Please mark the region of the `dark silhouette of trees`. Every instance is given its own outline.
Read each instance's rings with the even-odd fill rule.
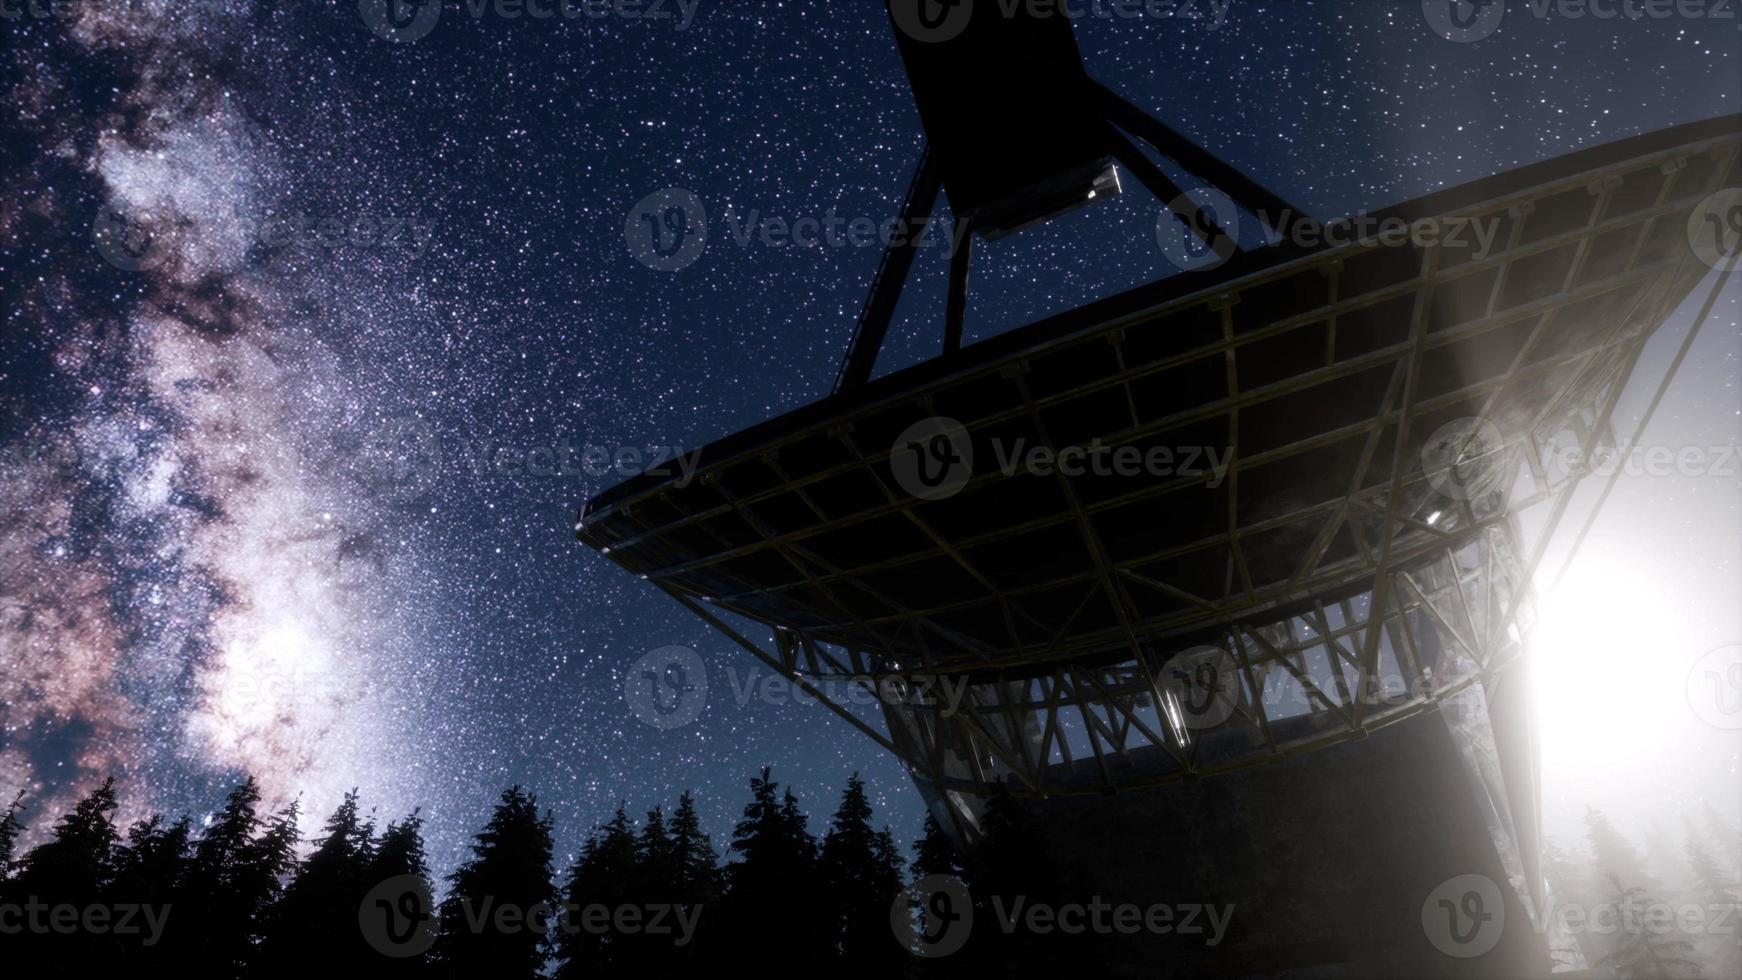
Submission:
[[[15,864],[15,850],[18,837],[26,828],[17,816],[24,808],[25,790],[19,790],[0,818],[0,885],[11,879]]]
[[[1655,884],[1655,880],[1646,873],[1644,861],[1638,849],[1618,831],[1601,811],[1588,807],[1585,819],[1595,865],[1599,875],[1605,879],[1609,876],[1643,887]]]
[[[623,941],[624,937],[598,926],[594,907],[609,911],[629,901],[638,877],[637,843],[624,806],[620,805],[609,822],[592,833],[582,847],[582,855],[570,871],[564,891],[566,913],[554,944],[562,964],[556,975],[563,980],[624,975],[632,969],[632,958]]]
[[[247,909],[253,904],[244,893],[248,884],[242,869],[246,850],[262,824],[256,812],[260,797],[257,782],[250,776],[233,789],[196,844],[174,902],[174,927],[166,938],[166,956],[193,975],[209,977],[237,976],[247,953],[252,926]]]
[[[379,839],[375,841],[364,878],[365,896],[377,886],[409,877],[417,879],[417,889],[422,895],[434,896],[429,881],[429,871],[422,833],[423,821],[420,811],[415,809],[402,820],[390,823]],[[378,955],[366,955],[363,961],[371,975],[382,980],[405,980],[427,976],[428,959],[423,952],[413,955],[388,958]],[[355,915],[361,914],[353,909],[348,909]]]
[[[356,924],[358,906],[373,882],[369,880],[374,846],[359,813],[358,793],[352,789],[326,822],[312,852],[299,864],[296,875],[268,915],[255,972],[257,976],[288,979],[339,970],[363,961],[368,952],[364,938]],[[324,937],[318,942],[311,942],[309,937]]]
[[[191,829],[186,816],[167,826],[160,814],[132,824],[128,831],[126,845],[118,849],[114,858],[114,878],[108,890],[108,902],[112,908],[134,907],[172,910],[178,884],[189,860]],[[142,931],[131,933],[116,933],[114,937],[118,958],[128,966],[149,968],[155,965],[167,965],[166,954],[159,938]]]
[[[671,812],[656,804],[637,825],[623,805],[589,836],[558,894],[552,883],[553,825],[533,795],[515,786],[502,794],[426,927],[434,945],[414,956],[389,956],[361,914],[387,885],[413,875],[428,892],[429,869],[418,810],[378,832],[353,789],[307,841],[299,830],[300,799],[267,814],[257,782],[246,777],[203,822],[152,815],[119,832],[115,783],[107,780],[60,818],[45,841],[15,858],[24,831],[22,794],[0,813],[0,901],[99,911],[150,907],[130,931],[38,928],[0,935],[0,959],[9,975],[86,977],[127,973],[209,980],[269,980],[309,976],[370,976],[402,980],[467,977],[709,977],[735,964],[871,977],[915,975],[889,931],[889,905],[903,887],[903,857],[889,829],[875,830],[863,781],[852,776],[820,843],[811,833],[797,798],[762,770],[731,838],[732,863],[723,866],[688,791]],[[960,868],[947,840],[932,822],[915,867]],[[571,925],[591,907],[593,929],[550,927]]]
[[[1069,936],[1057,931],[1041,934],[1024,927],[1020,916],[1038,902],[1054,906],[1089,898],[1068,893],[1051,858],[1053,849],[1022,808],[1001,785],[988,801],[982,820],[982,838],[967,860],[967,882],[974,900],[974,929],[966,948],[949,961],[954,968],[959,958],[969,970],[1026,971],[1061,975],[1082,970],[1099,953],[1096,936]]]
[[[93,942],[82,928],[83,910],[100,906],[113,873],[113,857],[118,838],[112,816],[117,806],[112,777],[76,804],[73,810],[58,820],[48,840],[28,853],[6,885],[3,900],[23,908],[31,923],[9,943],[16,951],[5,958],[20,976],[71,976],[99,966],[116,953],[107,942]],[[67,918],[62,909],[72,909],[76,918]]]
[[[783,794],[766,766],[751,782],[752,798],[734,829],[730,851],[741,860],[727,867],[727,890],[707,936],[710,963],[754,970],[766,966],[769,947],[778,948],[783,972],[799,974],[826,969],[833,960],[829,915],[823,892],[816,842],[791,791]]]
[[[1742,976],[1742,926],[1735,921],[1742,912],[1742,891],[1735,878],[1724,868],[1718,855],[1708,846],[1690,820],[1687,824],[1684,846],[1692,884],[1692,893],[1708,910],[1723,914],[1723,910],[1728,910],[1726,922],[1730,932],[1716,936],[1712,945],[1717,976]]]
[[[1719,851],[1727,856],[1732,865],[1742,864],[1742,831],[1735,823],[1724,818],[1708,799],[1703,805],[1703,815],[1706,823],[1706,827]]]
[[[1645,927],[1647,896],[1639,886],[1623,886],[1617,876],[1610,874],[1607,878],[1614,901],[1626,926],[1618,933],[1618,942],[1612,950],[1598,960],[1597,965],[1614,976],[1638,980],[1664,980],[1703,976],[1703,967],[1695,957],[1692,941]]]
[[[548,953],[545,941],[549,920],[555,914],[555,897],[552,885],[552,820],[538,812],[536,797],[516,786],[504,792],[487,825],[473,838],[472,857],[447,878],[451,893],[439,908],[440,932],[431,953],[441,975],[455,978],[488,977],[531,980],[538,976]]]
[[[955,843],[945,832],[929,808],[922,825],[922,836],[912,843],[914,857],[911,863],[911,873],[915,880],[933,875],[943,875],[962,876],[965,870],[960,854]]]
[[[701,828],[692,793],[686,791],[682,795],[671,822],[671,831],[677,900],[687,905],[704,905],[718,899],[722,884],[719,860],[709,837]]]
[[[888,919],[891,905],[903,887],[901,856],[888,829],[875,833],[871,827],[872,808],[865,794],[864,784],[856,772],[850,778],[820,850],[821,872],[838,973],[855,977],[887,977],[900,970],[906,956],[892,939]]]
[[[565,917],[555,942],[559,978],[686,976],[698,970],[701,942],[684,923],[694,927],[717,894],[718,860],[695,812],[693,796],[685,792],[669,827],[660,806],[648,812],[639,834],[631,824],[625,807],[620,805],[610,821],[590,834],[564,886]],[[628,930],[611,929],[614,918],[627,915]]]

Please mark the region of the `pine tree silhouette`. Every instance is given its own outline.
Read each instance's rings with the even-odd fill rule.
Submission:
[[[648,917],[635,931],[624,937],[632,972],[642,976],[666,976],[678,973],[684,952],[676,943],[680,936],[676,929],[677,921],[670,912],[662,912],[657,933],[651,927],[652,909],[677,905],[677,865],[674,844],[667,830],[662,807],[656,806],[646,814],[646,820],[636,842],[636,869],[631,888],[632,898]]]
[[[820,879],[816,841],[808,831],[805,818],[790,791],[783,795],[766,766],[751,782],[752,797],[735,828],[729,850],[741,860],[726,867],[728,889],[707,937],[709,965],[756,969],[766,965],[768,949],[778,947],[785,972],[801,973],[826,969],[832,961],[830,921]]]
[[[1710,946],[1717,960],[1715,974],[1722,976],[1742,976],[1742,927],[1735,924],[1742,915],[1742,888],[1724,867],[1717,856],[1689,820],[1686,826],[1687,833],[1684,846],[1691,877],[1693,893],[1715,917],[1720,915],[1730,928],[1729,933]]]
[[[670,829],[675,872],[676,900],[687,905],[705,905],[716,900],[721,891],[721,875],[718,856],[709,837],[701,828],[693,794],[685,790],[673,815]]]
[[[1694,957],[1693,945],[1689,940],[1659,933],[1646,925],[1645,907],[1648,901],[1642,888],[1635,886],[1623,886],[1617,876],[1611,874],[1606,876],[1623,925],[1615,948],[1599,960],[1597,965],[1615,976],[1638,980],[1674,980],[1703,976],[1702,966]]]
[[[1703,814],[1707,830],[1726,863],[1733,871],[1742,867],[1742,831],[1736,823],[1723,817],[1708,799],[1703,805]]]
[[[126,844],[116,851],[114,879],[108,891],[109,907],[118,909],[126,906],[152,910],[149,917],[143,911],[132,913],[141,931],[114,935],[122,967],[149,970],[154,966],[167,966],[167,949],[161,944],[164,937],[151,931],[153,922],[161,922],[165,928],[173,924],[174,897],[189,858],[191,830],[186,816],[165,827],[162,815],[154,815],[129,827]]]
[[[368,879],[372,851],[368,829],[360,822],[358,792],[354,789],[346,794],[313,842],[313,850],[299,864],[295,876],[267,917],[255,975],[264,978],[306,977],[312,972],[351,971],[374,959],[357,924],[357,908],[373,882]]]
[[[49,839],[26,854],[16,874],[7,883],[4,901],[24,908],[29,918],[12,942],[13,951],[7,958],[10,972],[20,976],[94,974],[117,952],[109,941],[95,942],[79,928],[86,911],[100,906],[114,874],[113,860],[119,838],[111,817],[117,807],[113,778],[109,778],[57,821]],[[77,918],[70,923],[59,910],[70,906]]]
[[[532,980],[540,975],[548,950],[543,936],[549,925],[538,918],[552,915],[556,903],[552,882],[552,824],[550,818],[539,814],[535,797],[516,786],[504,792],[484,829],[474,836],[472,856],[447,878],[451,893],[439,908],[440,930],[430,954],[441,976],[456,978],[490,977],[505,980]]]
[[[969,943],[961,955],[964,965],[978,971],[997,970],[1073,972],[1087,968],[1101,951],[1094,937],[1036,933],[1023,926],[1020,919],[1007,933],[1002,918],[1015,914],[1019,897],[1026,908],[1042,902],[1055,907],[1070,900],[1049,857],[1052,851],[1023,808],[1001,784],[988,800],[982,820],[982,838],[968,859],[968,881],[975,904],[975,922]]]
[[[255,839],[264,826],[256,810],[261,800],[258,783],[249,775],[229,793],[222,808],[212,816],[195,845],[175,901],[171,924],[165,939],[165,957],[191,976],[225,978],[241,976],[252,949],[256,915],[267,895],[262,895]]]
[[[419,878],[418,890],[424,895],[432,896],[425,845],[422,835],[423,821],[419,810],[414,810],[401,821],[391,822],[373,846],[364,876],[365,894],[378,885],[406,876]],[[377,953],[366,956],[367,974],[385,980],[405,980],[426,975],[428,964],[427,954],[421,952],[411,956],[386,957]],[[353,916],[358,914],[357,909],[351,909]]]
[[[375,846],[367,876],[368,882],[372,885],[386,879],[403,875],[414,875],[427,878],[428,869],[425,845],[422,836],[423,821],[420,810],[415,810],[400,821],[390,823]]]
[[[700,965],[709,961],[711,946],[709,937],[721,915],[720,902],[723,891],[723,873],[709,835],[702,831],[693,793],[684,791],[669,823],[673,876],[668,900],[678,906],[693,931],[686,946],[672,949],[675,973],[700,974]]]
[[[18,815],[24,808],[25,791],[21,788],[0,817],[0,885],[4,884],[13,874],[16,862],[14,853],[19,835],[27,828],[20,820]]]
[[[1646,872],[1644,862],[1637,848],[1619,832],[1602,812],[1588,806],[1585,819],[1595,865],[1599,875],[1605,881],[1609,875],[1642,887],[1656,885],[1655,879]]]
[[[251,955],[260,947],[261,928],[270,917],[271,911],[281,898],[297,867],[296,850],[302,838],[298,828],[300,800],[294,800],[265,822],[263,832],[242,847],[234,872],[235,894],[248,926],[244,933],[247,944],[246,955]]]
[[[1548,903],[1540,914],[1559,916],[1568,905],[1584,909],[1594,908],[1598,904],[1599,894],[1587,860],[1583,854],[1570,852],[1553,839],[1545,836],[1542,842],[1542,863],[1546,879]],[[1567,969],[1581,969],[1601,951],[1590,947],[1587,932],[1583,929],[1551,935],[1551,942],[1558,939],[1560,947],[1550,946],[1550,956],[1555,965]]]
[[[871,830],[872,809],[858,773],[851,775],[821,847],[820,856],[832,945],[838,972],[851,977],[888,977],[904,966],[905,955],[890,936],[889,910],[902,888],[902,862],[891,836]]]
[[[615,909],[632,901],[637,882],[637,841],[624,806],[620,804],[609,822],[593,832],[583,846],[582,855],[570,871],[563,898],[568,912],[554,943],[561,964],[556,975],[563,980],[571,978],[618,976],[630,971],[632,958],[620,935],[608,926]]]
[[[922,836],[911,845],[914,855],[911,865],[911,872],[914,878],[918,879],[933,875],[948,875],[961,877],[965,870],[958,848],[928,808],[922,827]]]

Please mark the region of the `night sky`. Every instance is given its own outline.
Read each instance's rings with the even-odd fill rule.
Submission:
[[[302,793],[314,824],[353,785],[385,820],[422,805],[436,867],[448,869],[502,787],[526,784],[558,818],[560,854],[623,799],[637,812],[692,787],[719,843],[762,764],[793,785],[819,826],[855,769],[903,840],[917,834],[919,798],[896,762],[819,706],[739,702],[736,687],[767,674],[673,603],[573,540],[576,508],[618,474],[548,472],[555,453],[698,446],[826,394],[878,259],[878,248],[739,245],[726,215],[892,218],[918,157],[921,132],[881,2],[702,2],[688,22],[623,17],[514,18],[454,0],[424,37],[396,43],[371,32],[355,1],[107,0],[34,7],[8,0],[0,29],[5,168],[0,216],[0,792],[29,787],[38,829],[106,773],[119,777],[124,819],[155,809],[206,813],[243,771],[255,773],[272,801]],[[1742,36],[1736,20],[1539,21],[1517,4],[1493,36],[1461,44],[1436,35],[1414,0],[1236,5],[1223,17],[1084,18],[1076,32],[1092,74],[1321,217],[1348,214],[1640,132],[1742,110]],[[1154,232],[1160,205],[1129,180],[1125,196],[978,251],[967,325],[969,342],[1170,273]],[[1664,423],[1733,442],[1738,422],[1738,291],[1731,287]],[[673,643],[694,648],[709,666],[709,704],[694,724],[664,730],[638,722],[623,699],[623,673],[641,655]],[[637,261],[625,239],[626,216],[646,194],[688,189],[708,212],[707,250],[688,269],[658,272]],[[945,261],[937,248],[921,256],[879,372],[929,357],[940,345]],[[1736,523],[1735,481],[1681,499],[1674,526],[1684,542]],[[1674,563],[1708,586],[1735,580],[1735,548],[1682,553]],[[1739,630],[1731,607],[1713,630]]]

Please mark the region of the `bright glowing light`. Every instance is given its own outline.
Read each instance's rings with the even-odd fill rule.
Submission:
[[[1544,768],[1548,774],[1601,768],[1613,772],[1662,760],[1665,747],[1675,741],[1689,721],[1684,692],[1683,654],[1696,644],[1694,633],[1677,613],[1678,605],[1628,563],[1585,555],[1544,605],[1531,642],[1531,669]]]

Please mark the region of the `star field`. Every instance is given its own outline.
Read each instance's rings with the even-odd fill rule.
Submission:
[[[243,771],[321,815],[352,785],[386,818],[423,806],[436,867],[449,867],[500,788],[521,782],[556,814],[562,850],[622,800],[640,811],[692,787],[717,838],[743,803],[747,778],[766,763],[820,822],[854,770],[901,839],[916,836],[921,803],[897,763],[819,706],[737,700],[753,662],[654,590],[573,541],[576,507],[621,477],[531,465],[537,452],[695,447],[826,394],[879,257],[877,248],[739,245],[725,215],[893,217],[919,154],[920,129],[881,3],[703,2],[684,30],[667,20],[509,18],[452,3],[426,36],[397,44],[371,33],[354,2],[66,2],[57,15],[4,20],[7,176],[0,207],[0,791],[26,785],[51,814],[107,772],[119,776],[125,812],[208,810]],[[1076,27],[1090,73],[1320,217],[1371,209],[1575,149],[1742,109],[1742,35],[1733,21],[1539,21],[1513,10],[1497,35],[1464,45],[1435,35],[1415,2],[1236,3],[1223,20],[1087,18]],[[1170,273],[1154,234],[1159,205],[1130,181],[1123,197],[978,251],[967,322],[969,342]],[[623,672],[643,653],[674,643],[695,648],[709,665],[709,704],[695,724],[663,731],[639,722],[622,699]],[[711,240],[694,266],[667,274],[637,263],[624,242],[625,215],[647,193],[689,189],[706,205]],[[1729,295],[1712,328],[1719,338],[1690,383],[1709,396],[1673,408],[1671,423],[1721,436],[1736,426],[1737,301]],[[929,358],[940,344],[946,259],[935,249],[918,260],[879,371]],[[144,260],[91,230],[106,215],[145,236]],[[1736,496],[1706,493],[1690,506],[1734,519]]]

